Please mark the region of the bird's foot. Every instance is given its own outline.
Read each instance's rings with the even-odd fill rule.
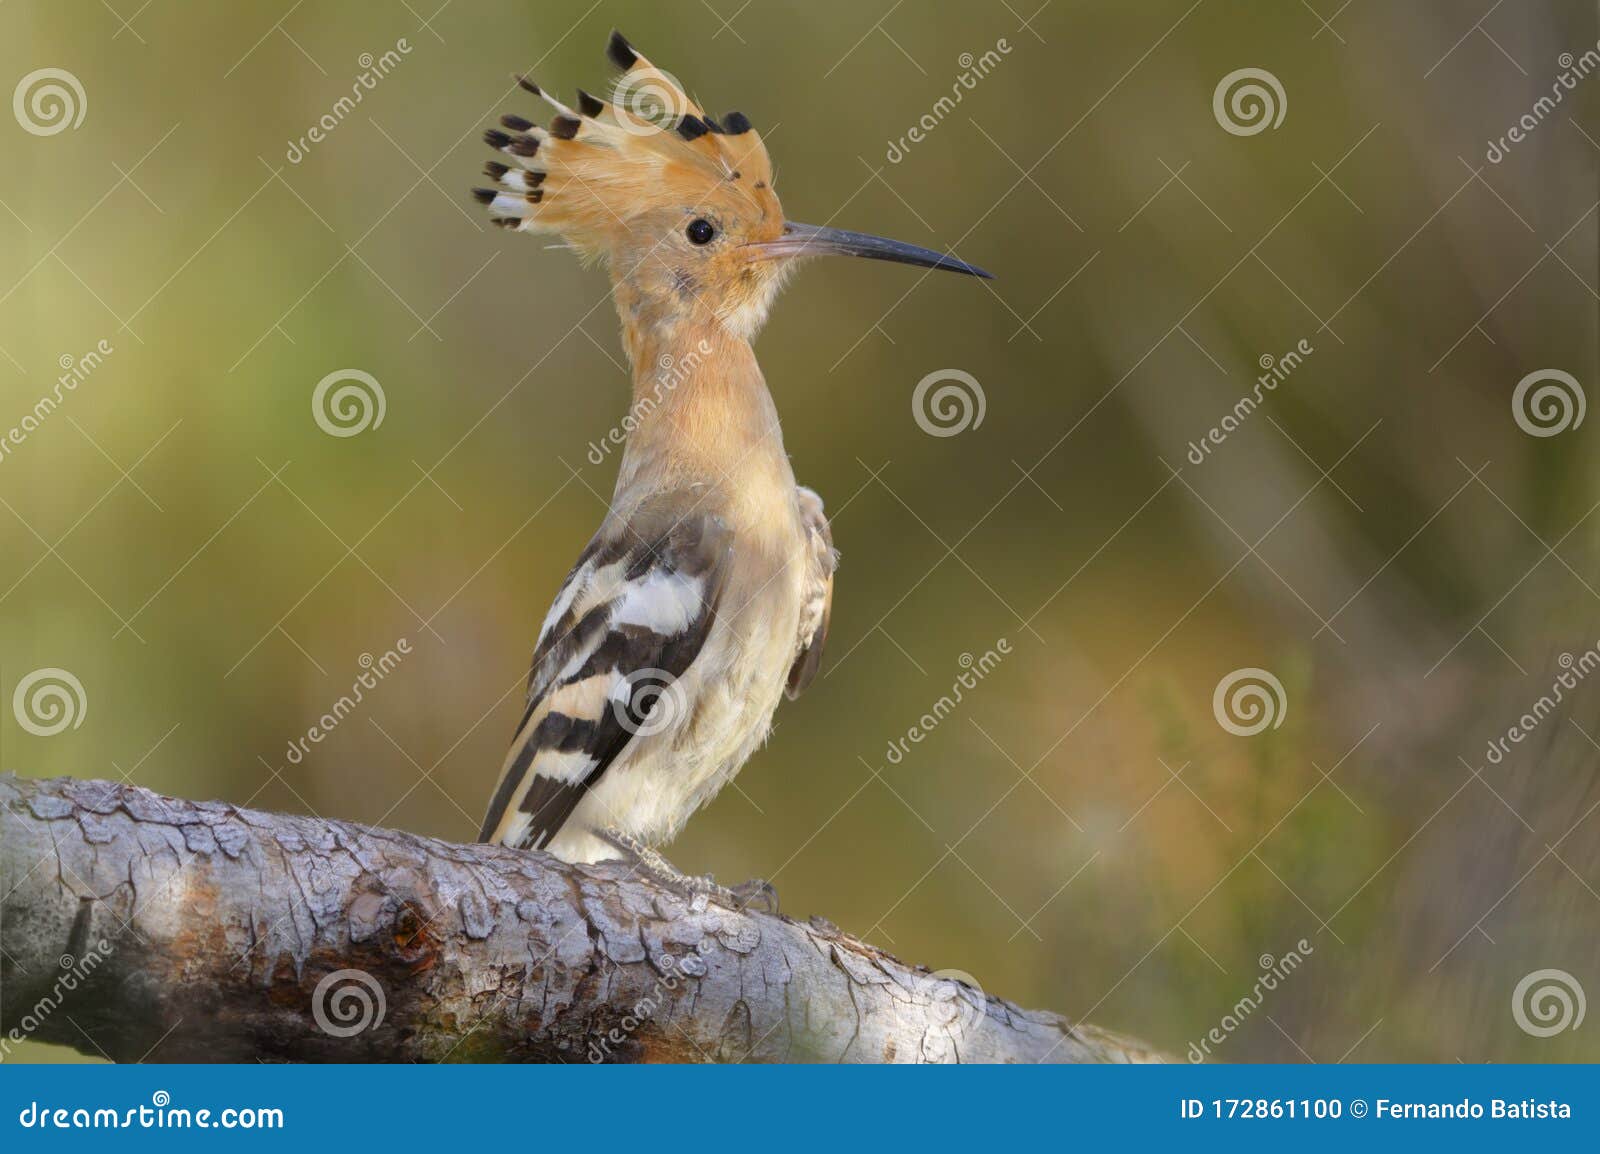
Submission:
[[[738,912],[744,912],[753,906],[771,914],[778,914],[778,897],[775,888],[763,879],[754,879],[730,888],[718,884],[713,877],[688,875],[673,866],[660,852],[633,836],[615,828],[609,828],[599,832],[601,837],[630,857],[638,869],[654,881],[686,900],[696,912],[703,911],[710,902]]]
[[[775,915],[779,914],[779,899],[775,887],[765,879],[755,878],[734,886],[727,891],[735,900],[735,908],[741,912],[753,907],[757,908],[769,914]]]

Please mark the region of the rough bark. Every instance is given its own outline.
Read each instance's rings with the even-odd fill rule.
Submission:
[[[304,1060],[387,1061],[1147,1061],[1162,1057],[1136,1042],[991,997],[949,976],[907,965],[825,922],[694,906],[615,863],[575,868],[541,854],[445,843],[394,831],[168,798],[109,782],[0,779],[0,1048],[24,1036],[123,1061]]]

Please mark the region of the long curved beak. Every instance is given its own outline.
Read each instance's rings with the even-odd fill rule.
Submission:
[[[918,246],[873,235],[821,226],[787,222],[782,236],[774,240],[750,245],[760,259],[831,255],[846,255],[955,272],[987,279],[994,279],[989,272],[951,256]]]

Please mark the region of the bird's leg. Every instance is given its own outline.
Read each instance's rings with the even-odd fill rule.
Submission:
[[[657,850],[629,834],[615,828],[607,828],[597,832],[599,836],[632,858],[637,867],[654,881],[689,901],[696,910],[703,910],[710,900],[741,913],[752,905],[774,915],[778,912],[777,891],[764,879],[754,879],[731,888],[719,885],[712,876],[696,876],[685,874],[674,866]]]
[[[654,880],[677,893],[688,896],[698,892],[708,892],[714,884],[710,878],[697,878],[685,874],[674,866],[657,850],[631,835],[613,827],[598,831],[598,835],[632,859],[637,868]]]

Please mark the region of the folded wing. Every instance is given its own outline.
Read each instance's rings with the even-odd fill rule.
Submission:
[[[668,729],[693,706],[676,683],[700,653],[713,623],[728,566],[730,533],[717,517],[683,512],[680,502],[667,501],[632,518],[629,524],[604,526],[569,574],[541,630],[530,671],[527,704],[478,840],[534,850],[547,844],[590,788],[631,742],[646,741]]]

